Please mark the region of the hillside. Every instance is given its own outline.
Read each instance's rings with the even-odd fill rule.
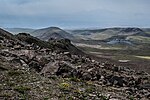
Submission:
[[[123,100],[140,99],[148,100],[150,97],[150,89],[149,84],[150,79],[149,74],[141,71],[135,71],[129,68],[118,66],[108,61],[106,62],[99,62],[91,58],[85,54],[73,45],[71,44],[70,40],[66,39],[57,40],[51,39],[48,41],[43,41],[37,38],[25,33],[21,33],[15,36],[8,32],[1,29],[0,37],[1,35],[0,42],[0,81],[1,79],[0,86],[0,99],[32,99],[41,100],[45,99],[60,100],[68,99],[75,100],[82,100],[80,99],[93,100],[97,99],[100,100],[119,99]],[[14,37],[9,39],[8,36]]]
[[[47,28],[39,29],[32,32],[31,33],[32,35],[37,37],[41,39],[42,40],[46,40],[46,41],[50,39],[50,38],[59,39],[73,39],[74,37],[70,34],[63,30],[57,27],[49,27]]]
[[[10,33],[0,28],[0,36],[7,38],[10,38],[14,36]]]

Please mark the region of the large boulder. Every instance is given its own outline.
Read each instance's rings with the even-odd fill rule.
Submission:
[[[62,75],[64,77],[74,77],[77,72],[75,68],[73,68],[73,67],[70,63],[64,62],[63,62],[59,63],[59,65],[60,67],[58,69],[56,73],[56,75]]]
[[[83,80],[87,80],[87,81],[92,79],[92,77],[90,73],[86,72],[82,74],[82,78]]]
[[[125,83],[124,78],[120,76],[111,76],[108,80],[110,84],[110,85],[114,85],[118,86],[123,87]]]
[[[50,75],[48,74],[52,75],[56,75],[55,74],[57,71],[59,67],[58,63],[60,62],[58,61],[54,61],[56,62],[50,62],[44,66],[40,73],[45,75],[44,76],[48,75],[46,74]]]
[[[41,71],[41,67],[39,63],[39,62],[32,60],[34,61],[32,61],[28,64],[31,69],[34,69],[39,72]]]
[[[44,66],[40,73],[46,75],[55,75],[65,77],[73,77],[77,75],[77,70],[72,66],[73,65],[69,63],[64,61],[60,62],[61,61],[57,61],[53,62],[50,62]]]

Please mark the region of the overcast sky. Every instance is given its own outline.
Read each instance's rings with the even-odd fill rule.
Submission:
[[[0,0],[0,27],[19,27],[34,28],[38,28],[54,26],[58,26],[62,28],[93,28],[114,27],[150,27],[150,0]]]

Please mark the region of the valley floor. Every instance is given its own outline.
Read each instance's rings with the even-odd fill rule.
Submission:
[[[138,71],[140,70],[143,71],[147,71],[145,72],[150,73],[150,51],[145,49],[146,50],[141,50],[137,49],[133,50],[134,49],[128,49],[124,47],[114,46],[111,47],[111,46],[92,45],[80,43],[76,43],[75,45],[88,54],[92,56],[99,61],[103,62],[108,61],[115,63],[117,65],[131,68]]]

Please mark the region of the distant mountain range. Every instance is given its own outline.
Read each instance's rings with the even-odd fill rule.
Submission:
[[[20,28],[6,28],[6,30],[10,32],[15,34],[20,33],[29,33],[34,36],[37,37],[42,40],[48,40],[52,38],[55,39],[65,39],[63,38],[69,39],[75,42],[81,40],[86,40],[90,41],[101,40],[99,41],[103,40],[108,42],[116,40],[131,41],[138,41],[146,43],[150,41],[150,28],[131,28],[133,27],[125,28],[112,28],[96,29],[92,29],[74,30],[64,30],[57,27],[49,27],[47,28],[38,29]]]
[[[26,28],[5,28],[5,30],[6,30],[13,34],[24,33],[29,33],[35,30],[36,29]]]
[[[87,36],[87,35],[91,37],[91,39],[95,37],[95,38],[99,38],[96,36],[101,35],[107,35],[105,34],[110,35],[114,35],[112,36],[117,35],[122,35],[126,36],[133,35],[148,36],[150,35],[146,33],[149,32],[150,32],[150,29],[146,29],[134,28],[106,28],[104,29],[95,29],[87,30],[89,29],[85,30],[70,30],[70,33],[74,34]]]
[[[122,43],[133,44],[129,42],[137,42],[135,43],[139,42],[146,43],[150,43],[150,29],[148,28],[142,29],[144,28],[106,28],[104,29],[93,29],[87,30],[89,29],[83,30],[70,30],[69,32],[75,36],[79,39],[81,39],[90,41],[94,42],[92,41],[104,41],[110,43],[112,43],[113,40],[113,43],[120,43],[124,42]]]

